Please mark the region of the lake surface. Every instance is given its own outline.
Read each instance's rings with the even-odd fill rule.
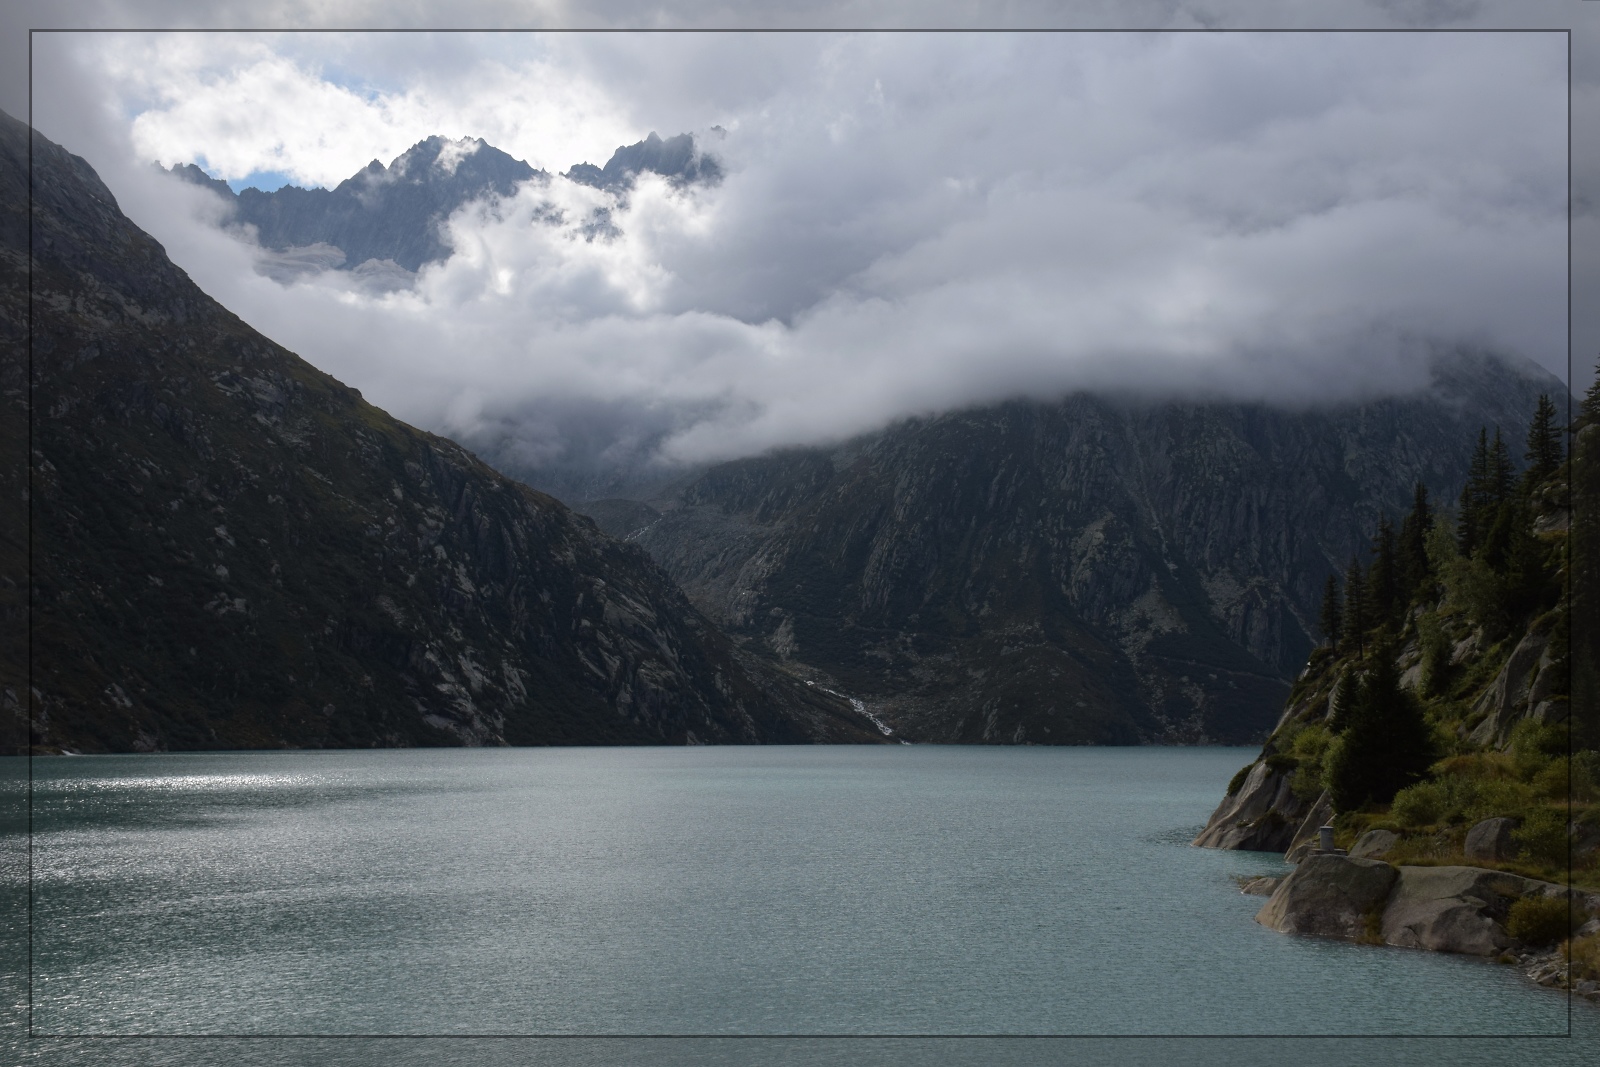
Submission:
[[[540,1062],[1058,1062],[1064,1049],[1100,1062],[1346,1061],[1354,1048],[1369,1062],[1494,1062],[1511,1053],[1559,1063],[1579,1046],[1600,1049],[1600,1010],[1569,1002],[1502,967],[1477,960],[1287,937],[1251,921],[1262,900],[1239,894],[1234,876],[1284,871],[1279,857],[1188,847],[1249,749],[884,747],[288,751],[34,759],[33,764],[33,1030],[23,1049],[36,1062],[108,1062],[248,1062],[523,1062],[537,1048]],[[26,761],[8,760],[7,960],[26,960],[25,838],[16,819]],[[259,1035],[251,1041],[66,1040],[91,1035]],[[455,1040],[319,1040],[316,1035],[461,1035]],[[10,966],[8,1000],[26,1003],[24,968]],[[1203,1035],[1270,1035],[1294,1041],[1227,1041]],[[1405,1040],[1414,1035],[1478,1035],[1469,1040]],[[579,1035],[530,1043],[507,1035]]]

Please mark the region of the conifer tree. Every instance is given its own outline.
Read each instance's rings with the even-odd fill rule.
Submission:
[[[1497,506],[1505,503],[1511,499],[1515,484],[1515,469],[1510,458],[1509,449],[1498,426],[1490,450],[1490,466],[1489,473],[1490,481],[1487,487],[1488,498]]]
[[[1371,623],[1371,618],[1367,579],[1358,559],[1352,558],[1346,573],[1343,636],[1346,645],[1355,647],[1359,655],[1364,651],[1365,633]]]
[[[1426,550],[1427,540],[1433,524],[1433,515],[1426,486],[1419,480],[1414,487],[1413,509],[1402,521],[1399,537],[1399,570],[1401,582],[1400,598],[1406,606],[1420,593],[1431,593],[1432,567]]]
[[[1391,521],[1385,516],[1380,519],[1372,547],[1374,557],[1367,588],[1373,623],[1392,621],[1400,612],[1403,606],[1399,602],[1400,580],[1398,570],[1398,556],[1395,532]]]
[[[1457,538],[1460,555],[1469,558],[1479,545],[1482,512],[1487,505],[1485,495],[1490,479],[1490,456],[1486,428],[1480,428],[1479,437],[1470,462],[1468,476],[1459,499],[1458,534]]]
[[[1343,621],[1343,608],[1336,577],[1330,573],[1325,582],[1319,621],[1320,628],[1327,639],[1332,649],[1337,650]]]
[[[1541,394],[1534,417],[1529,428],[1525,456],[1528,466],[1524,476],[1524,487],[1530,489],[1554,473],[1561,464],[1564,453],[1560,430],[1557,423],[1557,412],[1548,395]]]
[[[1346,720],[1340,741],[1327,760],[1326,775],[1331,801],[1336,811],[1353,811],[1368,803],[1387,804],[1399,790],[1422,779],[1434,757],[1433,737],[1418,700],[1400,686],[1392,642],[1384,635],[1376,642],[1368,671],[1353,686],[1340,716]]]

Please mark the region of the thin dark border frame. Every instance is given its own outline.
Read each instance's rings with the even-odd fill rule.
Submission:
[[[1373,27],[1373,29],[1283,29],[1283,27],[781,27],[781,29],[747,29],[747,27],[403,27],[403,29],[274,29],[274,27],[30,27],[27,31],[27,1041],[1227,1041],[1290,1040],[1572,1040],[1574,992],[1566,988],[1566,1033],[38,1033],[34,1028],[34,34],[1564,34],[1566,38],[1566,425],[1573,414],[1573,29],[1570,27]],[[1573,714],[1566,720],[1566,808],[1571,813]],[[1573,840],[1566,838],[1566,884],[1573,895]],[[1565,596],[1570,614],[1573,574],[1569,565]],[[1568,624],[1568,660],[1575,640]],[[1576,441],[1568,428],[1568,459]],[[1571,522],[1565,537],[1571,559]],[[1569,463],[1568,500],[1574,481]],[[1571,969],[1571,941],[1565,963]]]

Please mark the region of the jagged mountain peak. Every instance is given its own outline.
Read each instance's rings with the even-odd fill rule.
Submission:
[[[578,164],[562,175],[571,181],[610,191],[624,191],[632,186],[639,173],[648,172],[666,177],[675,185],[701,184],[712,185],[719,183],[724,173],[716,159],[698,152],[693,135],[686,132],[664,140],[652,130],[644,140],[617,148],[603,168],[587,162]]]

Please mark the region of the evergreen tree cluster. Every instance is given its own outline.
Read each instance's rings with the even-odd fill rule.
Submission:
[[[1347,678],[1337,693],[1334,714],[1327,725],[1340,737],[1328,756],[1324,779],[1335,811],[1351,811],[1369,803],[1387,804],[1399,790],[1423,779],[1436,755],[1430,728],[1419,700],[1401,687],[1392,646],[1385,639],[1376,645],[1369,669],[1359,676]]]
[[[1340,581],[1330,574],[1324,586],[1320,625],[1330,650],[1349,666],[1335,691],[1326,729],[1332,736],[1322,774],[1335,810],[1348,812],[1369,804],[1388,804],[1398,791],[1423,780],[1438,754],[1421,699],[1400,685],[1395,645],[1413,607],[1443,600],[1461,610],[1492,639],[1555,603],[1559,557],[1535,534],[1533,498],[1564,463],[1563,432],[1549,397],[1541,397],[1527,437],[1525,470],[1519,478],[1502,434],[1481,429],[1453,529],[1442,523],[1424,484],[1416,484],[1410,511],[1396,528],[1387,515],[1379,521],[1366,556],[1353,558]],[[1417,631],[1438,630],[1438,616],[1424,611]],[[1600,393],[1595,393],[1594,417],[1600,421]],[[1448,655],[1447,647],[1431,649],[1436,660]]]
[[[1396,529],[1387,515],[1380,519],[1369,548],[1370,565],[1353,556],[1340,582],[1331,574],[1325,582],[1319,626],[1334,651],[1348,650],[1364,657],[1376,629],[1398,630],[1414,602],[1435,600],[1444,582],[1479,624],[1499,633],[1552,593],[1547,553],[1533,531],[1533,491],[1557,472],[1564,460],[1563,431],[1549,396],[1541,396],[1528,432],[1524,457],[1528,464],[1519,480],[1502,432],[1480,429],[1466,484],[1461,493],[1454,534],[1455,559],[1449,562],[1449,573],[1441,573],[1441,561],[1429,551],[1430,534],[1439,520],[1424,483],[1416,483],[1411,510]]]

